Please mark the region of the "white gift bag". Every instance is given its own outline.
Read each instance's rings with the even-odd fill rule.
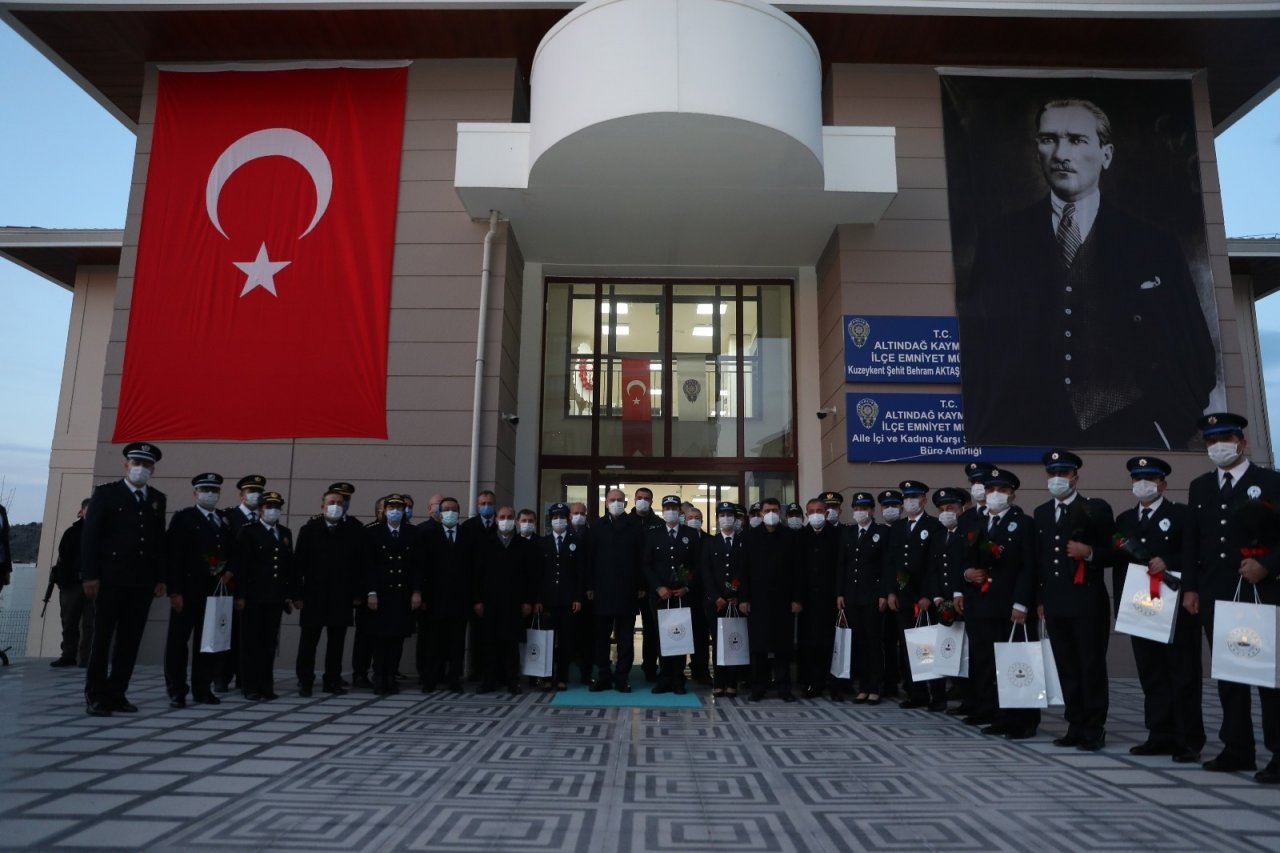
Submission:
[[[1280,664],[1276,653],[1280,608],[1260,603],[1256,588],[1253,589],[1254,603],[1239,602],[1242,581],[1238,584],[1234,601],[1218,601],[1214,604],[1211,676],[1215,679],[1272,688],[1280,687]]]
[[[660,656],[667,657],[694,654],[694,649],[691,609],[680,604],[674,607],[670,606],[672,599],[668,599],[666,608],[657,610],[660,645]]]
[[[1025,625],[1023,626],[1024,638],[1023,642],[1013,642],[1016,624],[1007,643],[994,643],[999,707],[1003,709],[1018,708],[1048,708],[1048,700],[1042,643],[1027,640]]]
[[[844,611],[840,610],[836,622],[833,647],[832,661],[829,674],[838,679],[850,679],[852,651],[852,631],[846,620]]]
[[[748,619],[741,616],[733,605],[729,605],[725,616],[717,618],[716,666],[744,666],[750,663]]]
[[[526,630],[525,642],[521,646],[521,675],[539,678],[549,678],[553,675],[554,630],[541,630],[539,618],[535,617],[531,627]]]
[[[1171,644],[1180,607],[1180,594],[1161,581],[1157,598],[1151,598],[1149,576],[1146,567],[1136,564],[1129,564],[1120,596],[1119,610],[1115,625],[1116,631],[1166,644]],[[1172,578],[1180,577],[1175,573],[1169,572]]]
[[[958,621],[949,626],[936,624],[936,650],[937,662],[935,668],[941,677],[962,677],[961,668],[967,661],[966,639],[963,623]]]
[[[234,600],[223,583],[219,582],[213,594],[207,598],[201,636],[201,644],[200,651],[204,653],[214,653],[225,652],[230,649]]]
[[[930,624],[925,610],[917,619],[916,627],[904,630],[904,640],[913,683],[937,679],[943,677],[938,667],[939,662],[937,625]]]
[[[969,668],[970,658],[969,643],[966,632],[963,639],[959,668],[957,674],[957,678],[969,678]]]
[[[1048,706],[1065,706],[1065,699],[1056,665],[1056,661],[1048,634],[1047,622],[1042,622],[1041,632],[1042,637],[1040,641],[1044,662],[1046,697]]]

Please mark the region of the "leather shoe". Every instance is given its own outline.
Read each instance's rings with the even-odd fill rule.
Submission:
[[[928,711],[937,713],[946,712],[948,708],[946,700],[932,703],[928,706]]]
[[[803,694],[806,699],[811,699],[819,697],[821,694],[821,690],[813,685],[809,685],[804,689]]]
[[[312,686],[307,686],[300,686],[298,690],[299,696],[306,698],[313,696],[313,690]]]
[[[460,681],[455,679],[448,682],[448,688],[450,692],[461,694],[466,693]]]
[[[169,701],[169,707],[175,709],[186,708],[186,701],[184,696],[172,696]]]
[[[780,694],[781,700],[786,703],[794,703],[798,701],[796,696],[794,696],[790,691]]]
[[[1154,742],[1149,740],[1145,742],[1134,746],[1129,749],[1129,754],[1144,756],[1175,755],[1178,751],[1173,744]]]
[[[612,686],[609,682],[601,680],[597,680],[590,685],[589,692],[596,693],[603,692],[612,688]]]
[[[1010,740],[1022,740],[1034,738],[1036,735],[1036,729],[1014,729],[1005,733],[1005,737]]]
[[[1276,785],[1280,784],[1280,759],[1272,759],[1265,768],[1254,775],[1254,780],[1260,784],[1271,785]]]
[[[112,710],[117,712],[128,713],[138,713],[138,708],[127,700],[127,699],[123,697],[112,703]]]
[[[321,689],[324,693],[336,695],[344,695],[348,692],[345,688],[338,684],[329,684],[331,685],[326,685]],[[434,684],[430,689],[434,691]],[[431,692],[429,691],[424,688],[424,692]]]
[[[77,661],[73,658],[64,657],[60,657],[49,664],[51,668],[75,667]]]
[[[1101,736],[1096,739],[1083,740],[1076,748],[1080,751],[1089,752],[1096,752],[1101,750],[1105,744],[1105,736]]]
[[[948,716],[959,717],[968,717],[971,713],[971,709],[967,708],[962,705],[956,707],[947,709],[945,712]]]
[[[228,682],[224,680],[216,680],[213,682],[212,689],[218,693],[226,693],[230,691],[230,687]]]
[[[262,701],[263,695],[255,692],[247,692],[244,694],[244,698],[249,701]]]
[[[86,713],[91,716],[100,717],[110,717],[112,714],[112,710],[106,703],[99,701],[86,703]]]
[[[651,690],[651,693],[655,695],[672,692],[672,687],[668,684],[659,681]]]
[[[990,724],[981,729],[981,734],[988,735],[1002,736],[1008,733],[1010,731],[1005,726],[997,724]]]
[[[623,681],[618,683],[616,687],[617,691],[621,693],[628,694],[632,692],[632,688],[629,682]]]
[[[1180,751],[1173,755],[1172,760],[1177,763],[1199,763],[1201,758],[1201,752],[1198,750],[1186,750]]]
[[[355,675],[353,678],[353,687],[367,689],[372,689],[373,685],[367,675]]]
[[[1083,740],[1076,734],[1069,733],[1053,740],[1052,744],[1057,747],[1067,748],[1079,746]]]
[[[1202,766],[1204,770],[1211,772],[1223,772],[1252,771],[1256,770],[1256,760],[1252,758],[1246,759],[1223,753],[1218,756],[1205,762]]]
[[[910,699],[899,702],[899,707],[902,709],[915,709],[927,707],[927,703]]]
[[[208,694],[198,695],[193,695],[193,702],[197,704],[203,704],[216,705],[221,703],[221,699],[212,693]]]
[[[964,718],[963,722],[965,725],[976,726],[987,726],[993,724],[993,719],[991,716],[977,715],[970,715]]]
[[[267,701],[271,701],[277,699],[278,695],[273,692],[269,691],[264,693],[262,698]]]
[[[513,683],[509,686],[508,690],[511,695],[521,695],[523,691],[522,687],[517,683]]]

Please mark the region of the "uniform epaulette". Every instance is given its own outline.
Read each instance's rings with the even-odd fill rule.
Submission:
[[[374,521],[365,524],[364,526],[366,529],[375,527],[379,526],[380,522]]]

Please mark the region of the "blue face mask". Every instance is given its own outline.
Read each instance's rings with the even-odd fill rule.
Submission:
[[[390,509],[386,511],[385,516],[387,521],[393,524],[398,524],[402,519],[403,515],[403,511],[399,509]]]
[[[412,519],[413,515],[413,507],[406,507],[404,511],[404,519],[408,520]]]
[[[483,518],[489,519],[495,516],[496,512],[496,508],[494,504],[479,505],[479,515]]]
[[[342,504],[344,509],[344,513],[349,512],[350,502],[350,498],[344,497]]]
[[[454,510],[446,510],[441,512],[441,520],[444,525],[451,528],[457,524],[459,515],[458,511]]]

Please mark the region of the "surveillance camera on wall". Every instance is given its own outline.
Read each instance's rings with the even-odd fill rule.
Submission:
[[[513,427],[517,426],[520,420],[518,415],[511,413],[502,413],[501,418]]]
[[[819,410],[815,413],[817,418],[821,420],[825,419],[829,414],[836,415],[836,407],[832,406],[826,407]]]

